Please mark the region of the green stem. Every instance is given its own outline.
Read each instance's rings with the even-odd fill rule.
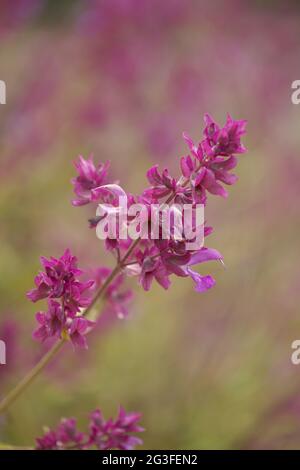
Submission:
[[[62,347],[65,342],[66,341],[62,339],[57,341],[54,345],[41,359],[16,386],[16,387],[11,390],[8,394],[0,403],[0,414],[7,410],[7,409],[32,382],[46,366],[52,359],[56,354]]]
[[[54,345],[41,359],[9,393],[6,397],[4,397],[0,403],[0,415],[6,411],[33,381],[43,370],[64,345],[67,340],[63,338],[58,340]],[[126,264],[126,262],[140,241],[138,237],[131,245],[125,254],[123,258],[119,260],[115,267],[100,288],[89,306],[88,306],[83,315],[87,316],[91,311],[99,299],[112,281],[123,268]],[[175,193],[172,193],[165,202],[166,205],[173,200]],[[186,180],[182,183],[183,187],[187,184],[188,180]]]
[[[0,403],[0,414],[4,413],[33,381],[43,370],[64,345],[66,341],[65,339],[59,339],[53,346],[41,359],[25,376],[2,400]],[[121,270],[125,262],[139,242],[139,240],[136,240],[127,251],[123,258],[115,267],[100,288],[91,303],[84,312],[85,317],[89,314],[99,299],[112,281]]]

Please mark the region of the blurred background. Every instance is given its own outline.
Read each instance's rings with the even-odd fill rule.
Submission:
[[[89,208],[76,209],[71,206],[72,192],[70,181],[75,172],[72,163],[78,155],[93,152],[96,161],[112,160],[112,174],[129,191],[136,194],[144,188],[146,169],[156,163],[178,172],[179,157],[187,152],[181,133],[185,130],[198,141],[201,137],[204,112],[209,112],[223,125],[228,111],[236,119],[248,119],[248,131],[245,142],[249,152],[239,158],[238,179],[227,201],[211,196],[206,212],[207,221],[215,228],[207,244],[223,252],[226,268],[212,262],[200,272],[213,274],[217,280],[216,288],[198,295],[188,280],[175,279],[167,293],[156,285],[147,294],[132,282],[135,293],[128,320],[120,321],[107,315],[90,338],[90,350],[75,355],[68,347],[14,405],[7,416],[0,419],[0,441],[18,445],[32,445],[44,425],[55,426],[62,416],[75,416],[83,427],[92,408],[101,407],[106,417],[116,415],[119,404],[143,414],[145,449],[175,449],[300,448],[300,366],[291,365],[291,342],[300,338],[299,295],[299,181],[300,107],[291,103],[291,83],[300,77],[299,2],[224,0],[213,2],[198,0],[96,0],[84,1],[2,0],[0,4],[0,78],[7,84],[7,104],[0,107],[0,338],[7,342],[7,366],[0,366],[0,395],[4,395],[38,359],[45,349],[31,339],[35,312],[42,307],[26,301],[25,294],[32,287],[40,256],[60,256],[67,246],[79,257],[81,267],[89,269],[114,263],[88,226]]]

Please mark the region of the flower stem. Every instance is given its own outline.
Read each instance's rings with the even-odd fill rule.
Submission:
[[[59,351],[65,343],[67,341],[63,338],[58,340],[54,345],[14,388],[0,402],[0,414],[4,413],[10,406],[23,392],[44,369],[52,359]],[[119,260],[115,267],[100,288],[90,304],[82,315],[87,316],[110,284],[120,271],[126,266],[126,262],[129,258],[140,241],[140,237],[131,244],[123,258]],[[167,204],[173,200],[175,193],[173,192],[165,202]],[[184,185],[188,182],[185,180]]]
[[[59,339],[54,345],[14,388],[10,391],[6,397],[4,397],[0,403],[0,414],[4,413],[10,406],[23,392],[43,370],[57,353],[58,353],[67,340],[63,339]],[[122,269],[125,263],[141,239],[138,239],[134,241],[125,254],[122,260],[120,260],[102,285],[90,304],[85,311],[83,315],[87,316],[93,308],[111,282]]]
[[[46,366],[52,359],[56,354],[62,347],[66,340],[60,339],[62,340],[57,341],[54,345],[41,359],[28,373],[17,385],[0,403],[0,414],[7,410],[7,409],[31,383],[35,378]]]

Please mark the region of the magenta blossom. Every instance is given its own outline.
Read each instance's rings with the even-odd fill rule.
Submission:
[[[202,143],[202,149],[207,155],[216,157],[220,155],[225,157],[237,154],[245,153],[246,149],[241,142],[241,136],[245,134],[247,121],[245,120],[233,120],[229,114],[228,115],[224,128],[220,128],[211,117],[209,114],[205,114],[205,118],[204,118],[206,126],[204,130],[205,139]]]
[[[246,120],[235,121],[228,115],[225,126],[221,129],[207,113],[205,119],[206,126],[204,130],[204,134],[205,138],[196,146],[192,140],[186,133],[182,134],[189,147],[191,154],[181,159],[181,169],[183,176],[190,179],[191,186],[181,191],[186,195],[186,200],[204,203],[206,202],[206,191],[212,194],[219,195],[223,197],[227,197],[227,192],[223,187],[221,183],[231,185],[236,182],[237,177],[228,172],[237,166],[237,160],[235,154],[245,153],[246,149],[241,143],[241,137],[246,131]]]
[[[36,439],[36,450],[58,450],[68,448],[81,448],[81,444],[84,437],[84,434],[77,431],[76,424],[76,420],[72,418],[68,419],[63,418],[61,421],[56,431],[46,429],[44,436]]]
[[[42,437],[36,439],[36,450],[56,450],[61,448],[61,445],[55,432],[47,429]]]
[[[146,197],[150,197],[150,199],[158,200],[171,194],[176,190],[177,183],[175,179],[171,177],[167,169],[163,170],[161,175],[158,170],[158,165],[155,165],[147,171],[147,178],[152,187],[144,191],[143,195]]]
[[[96,449],[106,450],[110,449],[127,450],[132,450],[138,445],[142,445],[142,440],[133,434],[145,431],[142,427],[138,425],[141,415],[137,413],[126,413],[124,409],[120,407],[119,413],[116,420],[111,419],[105,420],[100,410],[96,410],[91,414],[88,433],[82,433],[77,430],[75,418],[62,419],[57,429],[51,430],[47,428],[43,436],[36,439],[36,450],[61,450],[84,449]]]
[[[167,253],[163,255],[162,260],[166,269],[169,274],[173,273],[180,277],[189,277],[195,282],[195,290],[198,292],[204,292],[215,285],[215,280],[210,276],[203,276],[191,269],[191,266],[197,265],[208,261],[217,260],[222,260],[223,258],[221,254],[217,250],[206,248],[201,248],[198,252],[192,253],[176,254],[167,252]]]
[[[113,449],[126,450],[132,450],[137,445],[142,445],[142,440],[131,433],[138,433],[145,430],[137,424],[140,419],[141,415],[137,413],[132,413],[126,414],[125,410],[120,406],[119,414],[116,420],[110,419],[106,421],[103,416],[100,410],[94,411],[91,416],[90,431],[89,435],[90,439],[90,445],[95,445],[98,449],[105,450]]]
[[[37,312],[36,317],[39,327],[34,331],[33,336],[36,340],[43,342],[50,338],[56,337],[61,338],[69,338],[75,347],[87,348],[85,335],[89,332],[94,323],[79,315],[82,309],[90,305],[91,289],[94,285],[94,281],[90,280],[83,282],[79,281],[77,277],[83,273],[77,268],[77,258],[71,254],[68,248],[59,259],[51,257],[49,260],[45,258],[41,258],[42,265],[44,266],[45,272],[40,272],[35,279],[36,288],[27,293],[29,299],[35,302],[46,297],[48,298],[48,308],[47,312]]]
[[[73,206],[79,206],[87,204],[92,201],[92,190],[104,184],[106,179],[109,163],[101,164],[96,167],[93,161],[93,155],[87,161],[81,156],[79,156],[79,160],[74,164],[78,172],[78,176],[71,181],[74,187],[74,191],[78,198],[72,201]]]
[[[203,292],[209,289],[215,285],[215,281],[213,277],[209,275],[203,276],[198,273],[189,267],[200,264],[204,262],[217,260],[222,262],[223,258],[221,254],[216,250],[207,248],[203,248],[192,255],[186,266],[183,269],[187,276],[191,277],[195,284],[195,288],[196,292]]]
[[[95,322],[89,320],[81,316],[82,317],[77,317],[73,319],[70,326],[68,330],[68,334],[72,343],[75,349],[77,347],[87,349],[87,344],[85,336],[92,327],[94,326]]]
[[[193,270],[191,266],[212,260],[222,260],[222,255],[215,250],[203,248],[200,242],[192,245],[199,248],[191,248],[191,242],[197,242],[199,238],[208,234],[211,228],[207,228],[203,222],[197,222],[196,209],[198,204],[206,205],[208,193],[224,197],[228,195],[223,185],[233,185],[237,178],[230,172],[237,164],[237,155],[247,151],[240,139],[245,133],[246,121],[233,119],[228,115],[225,125],[221,128],[207,113],[205,119],[204,138],[197,144],[185,133],[184,137],[190,150],[189,154],[180,159],[181,176],[177,178],[172,177],[167,168],[160,172],[156,164],[147,171],[147,179],[151,186],[143,190],[142,195],[130,196],[127,209],[134,203],[142,204],[146,210],[141,212],[141,218],[137,221],[140,237],[137,241],[127,237],[124,241],[120,236],[120,226],[114,232],[111,231],[105,241],[105,248],[113,253],[120,264],[120,268],[128,275],[137,276],[142,287],[148,291],[154,279],[165,289],[170,288],[170,276],[189,277],[194,281],[196,292],[203,292],[214,286],[215,281],[210,275],[204,276]],[[115,216],[120,225],[121,211],[118,201],[121,196],[129,196],[119,184],[102,184],[91,189],[90,201],[98,203],[96,218],[91,220],[91,226],[96,227],[98,222],[110,214]],[[184,219],[185,204],[189,204],[192,211],[189,232],[196,235],[193,241],[188,238],[188,234],[182,232],[178,238],[175,225]],[[173,203],[173,220],[166,229],[160,212],[163,205],[170,207]],[[115,301],[115,287],[112,283],[105,294],[113,310],[120,310],[121,301]],[[126,262],[121,263],[124,255]],[[152,238],[152,231],[157,234]],[[133,221],[128,217],[129,224]],[[130,254],[126,254],[128,249]]]
[[[146,292],[150,290],[151,284],[155,279],[164,289],[168,289],[170,285],[170,276],[173,274],[180,277],[189,277],[195,282],[195,290],[198,292],[203,292],[209,289],[215,285],[215,280],[210,276],[204,276],[192,270],[191,266],[214,260],[222,261],[223,257],[217,250],[207,248],[203,248],[194,253],[186,251],[181,253],[170,249],[169,248],[161,252],[155,246],[150,249],[149,248],[137,251],[136,256],[138,263],[135,265],[131,265],[127,268],[130,274],[139,276],[140,283]]]
[[[68,248],[59,259],[52,257],[49,260],[43,257],[41,258],[41,262],[46,272],[40,272],[35,279],[36,288],[32,289],[27,293],[27,297],[34,302],[44,298],[61,298],[64,304],[64,308],[73,316],[83,308],[89,305],[90,299],[86,294],[94,283],[94,281],[90,280],[86,282],[81,282],[76,278],[83,272],[77,268],[77,258],[71,254]]]
[[[162,261],[160,255],[160,251],[156,246],[150,247],[152,248],[147,247],[143,250],[137,250],[136,256],[138,263],[135,267],[136,271],[136,274],[138,274],[140,283],[145,291],[149,291],[153,280],[156,280],[164,289],[168,289],[170,285],[169,274]],[[133,269],[133,266],[128,269]]]
[[[39,312],[36,314],[36,318],[40,326],[34,331],[33,335],[34,339],[43,342],[50,338],[55,337],[61,338],[68,335],[74,347],[84,348],[87,349],[87,344],[85,336],[95,323],[81,316],[73,318],[65,314],[61,305],[57,302],[51,299],[48,302],[48,312]]]

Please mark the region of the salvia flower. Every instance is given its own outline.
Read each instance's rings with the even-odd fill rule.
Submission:
[[[145,431],[138,423],[140,421],[141,415],[137,413],[126,413],[124,409],[120,407],[118,416],[115,420],[111,418],[107,420],[105,420],[101,411],[97,410],[91,413],[90,420],[87,433],[83,433],[77,430],[76,421],[74,418],[62,419],[57,428],[53,430],[46,428],[43,436],[36,439],[36,450],[64,450],[81,449],[120,450],[132,450],[138,445],[142,445],[142,440],[134,434]]]
[[[85,318],[81,313],[83,308],[87,307],[90,303],[91,299],[91,289],[94,285],[94,280],[90,280],[83,282],[79,281],[78,276],[84,273],[77,266],[77,258],[67,249],[60,258],[56,258],[52,257],[49,259],[42,257],[41,262],[46,272],[40,272],[35,279],[36,288],[27,293],[28,298],[34,302],[46,298],[48,299],[48,307],[47,311],[39,311],[36,315],[36,319],[39,325],[37,329],[34,331],[33,336],[36,340],[43,342],[52,337],[70,339],[74,347],[88,348],[85,336],[95,323]]]
[[[163,170],[161,175],[158,170],[158,165],[155,165],[147,171],[147,178],[152,187],[144,191],[143,195],[146,197],[150,197],[150,199],[158,200],[171,194],[176,190],[177,183],[175,178],[171,177],[167,168]]]
[[[220,155],[225,157],[246,152],[246,148],[241,144],[241,136],[245,134],[247,121],[243,120],[233,120],[230,115],[227,116],[227,120],[223,128],[219,127],[209,114],[205,114],[205,118],[204,118],[206,126],[204,132],[205,139],[202,143],[202,149],[206,154],[216,156]]]
[[[66,448],[80,448],[84,437],[84,434],[78,431],[76,427],[76,420],[73,418],[67,419],[63,418],[55,431],[45,428],[45,432],[43,436],[36,439],[36,450],[62,450]]]
[[[77,258],[71,254],[68,248],[60,258],[51,257],[49,260],[41,256],[41,263],[46,272],[41,272],[36,276],[35,281],[36,287],[28,292],[27,296],[31,301],[35,302],[41,299],[48,298],[62,299],[66,310],[73,316],[83,308],[87,306],[90,302],[89,291],[94,282],[90,280],[86,282],[79,282],[78,277],[83,273],[77,266]]]
[[[246,152],[246,149],[241,142],[241,137],[246,131],[246,120],[234,120],[228,115],[225,127],[221,128],[207,113],[205,119],[204,139],[195,145],[192,139],[184,132],[183,136],[189,147],[191,154],[181,159],[181,170],[183,175],[190,179],[195,200],[206,202],[205,196],[207,191],[212,194],[219,195],[223,197],[227,197],[227,191],[223,188],[222,183],[229,185],[236,183],[237,177],[228,172],[237,166],[237,159],[235,155]]]
[[[87,342],[85,336],[90,329],[94,326],[95,322],[89,320],[81,316],[82,317],[77,317],[73,319],[72,320],[67,332],[72,343],[75,348],[77,347],[87,349]]]
[[[48,309],[46,313],[41,311],[36,314],[36,319],[39,324],[38,329],[34,331],[33,336],[36,339],[43,342],[48,338],[55,336],[60,338],[63,329],[65,325],[66,319],[62,306],[56,301],[49,299],[48,302]]]
[[[78,161],[74,164],[78,172],[78,176],[71,181],[74,187],[74,191],[77,197],[77,198],[72,201],[73,206],[79,206],[87,204],[93,200],[92,190],[104,184],[106,179],[109,163],[101,164],[96,167],[93,161],[93,156],[90,156],[88,160],[86,160],[80,155]]]
[[[142,432],[144,429],[138,425],[141,415],[137,413],[131,413],[127,414],[121,406],[119,412],[117,419],[114,421],[111,417],[109,420],[105,420],[100,410],[97,410],[92,413],[91,418],[89,438],[89,444],[92,445],[101,450],[119,449],[120,450],[131,450],[136,446],[142,444],[142,440],[134,435],[131,434]]]
[[[195,271],[192,267],[207,261],[214,260],[222,261],[222,256],[218,251],[204,247],[200,242],[197,249],[190,248],[189,241],[184,235],[178,242],[171,228],[167,237],[160,219],[154,221],[153,210],[153,204],[157,205],[159,213],[161,205],[170,205],[176,202],[178,215],[187,203],[192,207],[194,217],[197,204],[207,205],[208,194],[217,195],[227,198],[227,192],[223,185],[233,185],[238,178],[230,172],[238,163],[237,155],[247,151],[240,140],[246,131],[246,120],[234,120],[229,114],[224,127],[219,126],[207,113],[204,118],[205,126],[202,139],[196,144],[186,133],[183,135],[189,149],[189,154],[184,156],[180,160],[181,177],[177,178],[172,177],[167,168],[160,172],[157,165],[152,166],[148,171],[146,177],[151,186],[144,189],[141,195],[134,196],[127,194],[118,184],[107,182],[91,189],[90,202],[99,203],[97,214],[98,220],[94,219],[91,225],[95,227],[100,217],[104,218],[113,213],[119,216],[118,197],[127,195],[129,199],[128,208],[133,203],[142,203],[146,209],[140,223],[148,236],[137,243],[126,258],[126,264],[120,266],[125,274],[138,277],[140,285],[148,292],[154,280],[167,290],[171,284],[170,279],[172,275],[191,278],[195,284],[195,290],[202,293],[214,286],[215,280],[209,275],[205,276]],[[133,239],[122,240],[117,231],[115,236],[108,236],[105,242],[105,248],[113,253],[119,262],[130,246],[135,243]],[[158,230],[158,236],[154,240],[150,235],[153,224]],[[211,230],[204,226],[204,237]],[[83,159],[80,164],[85,166]],[[118,301],[117,308],[121,305]]]

